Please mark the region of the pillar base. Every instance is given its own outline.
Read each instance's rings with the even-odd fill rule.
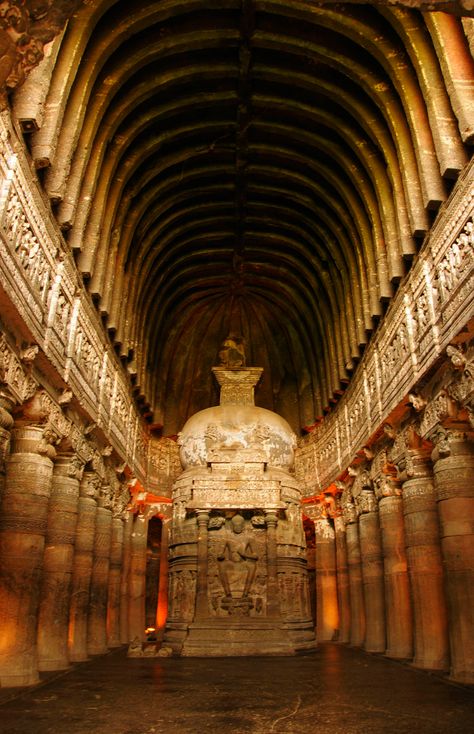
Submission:
[[[38,668],[40,672],[45,672],[66,670],[71,667],[69,663],[63,660],[47,660],[38,663]]]
[[[40,678],[37,674],[33,673],[34,674],[2,675],[0,678],[0,688],[10,688],[32,686],[36,685],[40,682]]]
[[[420,659],[415,659],[410,663],[411,667],[418,669],[424,670],[428,672],[447,673],[449,670],[449,664],[447,661],[443,661],[426,659],[422,659],[418,658]]]
[[[93,656],[102,655],[106,654],[109,650],[108,647],[102,646],[89,646],[88,649],[88,656]]]
[[[85,662],[90,661],[90,657],[89,656],[85,654],[81,654],[75,655],[71,654],[70,657],[70,661],[73,663]]]
[[[466,685],[474,685],[474,671],[459,671],[457,672],[451,672],[449,676],[448,675],[448,680]]]
[[[385,656],[391,659],[402,661],[411,661],[413,656],[410,650],[405,653],[397,651],[385,650]]]

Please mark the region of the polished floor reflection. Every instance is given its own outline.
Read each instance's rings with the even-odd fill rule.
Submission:
[[[321,645],[317,653],[297,658],[127,659],[122,650],[77,666],[72,670],[8,700],[15,692],[0,691],[0,733],[6,734],[196,734],[211,732],[241,734],[411,734],[462,734],[474,731],[474,691],[448,682],[398,663],[333,644]]]

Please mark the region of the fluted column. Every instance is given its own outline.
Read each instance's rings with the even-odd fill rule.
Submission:
[[[351,645],[362,646],[365,638],[365,610],[362,579],[358,519],[357,512],[349,488],[345,488],[341,498],[341,503],[346,532],[347,565],[348,569],[350,609],[350,622],[349,641]]]
[[[209,512],[206,510],[196,510],[198,531],[197,542],[197,574],[196,597],[196,610],[195,619],[200,619],[205,618],[209,615],[208,602],[207,580],[208,570],[208,534]]]
[[[82,463],[77,456],[68,455],[56,457],[53,471],[51,496],[49,504],[46,541],[44,556],[37,638],[39,670],[44,671],[65,669],[69,667],[68,640],[68,625],[71,582],[74,553],[74,545],[77,520],[79,493],[79,482],[82,472]]]
[[[370,490],[365,489],[357,496],[357,506],[360,513],[359,520],[359,533],[366,622],[366,631],[364,647],[368,652],[385,652],[386,644],[385,621],[384,583],[381,538],[377,503],[374,493]]]
[[[138,639],[143,642],[145,635],[145,601],[146,579],[146,556],[148,521],[145,516],[138,514],[134,518],[131,536],[130,553],[129,582],[129,634],[130,640]]]
[[[348,562],[346,536],[346,527],[341,513],[338,511],[334,516],[335,543],[336,549],[336,566],[338,607],[339,615],[339,628],[338,641],[342,643],[346,643],[350,641],[350,629],[351,625],[350,600],[348,569]]]
[[[456,681],[473,684],[474,680],[474,482],[474,445],[465,432],[454,430],[439,429],[433,437],[436,444],[432,454],[434,465],[434,478],[438,504],[441,534],[441,546],[445,572],[446,588],[449,616],[449,635],[451,655],[451,677]]]
[[[161,537],[160,560],[158,599],[156,623],[157,632],[158,636],[164,632],[168,611],[168,596],[169,574],[169,562],[168,555],[171,518],[162,518],[162,532]]]
[[[111,546],[112,528],[112,512],[110,504],[109,487],[103,486],[99,494],[95,530],[92,572],[91,576],[87,631],[87,650],[89,655],[104,654],[107,650],[107,603]]]
[[[123,554],[124,532],[124,523],[121,516],[112,518],[110,561],[108,584],[107,609],[107,646],[112,648],[121,646],[120,631],[120,614],[121,592],[121,577]]]
[[[329,641],[337,639],[339,624],[338,601],[336,571],[336,549],[334,528],[326,514],[325,508],[321,505],[316,507],[316,512],[314,516],[315,534],[315,562],[316,584],[316,636],[318,641]]]
[[[447,670],[449,666],[449,647],[447,629],[447,614],[440,543],[439,523],[430,452],[422,447],[422,441],[409,426],[402,437],[403,446],[398,463],[399,478],[402,482],[402,493],[406,549],[413,607],[414,621],[414,653],[413,666],[431,670]]]
[[[0,686],[5,687],[32,685],[39,681],[36,636],[39,602],[39,595],[51,484],[55,451],[50,442],[52,436],[48,429],[41,425],[28,425],[12,429],[11,452],[6,464],[5,486],[0,502]]]
[[[69,621],[69,656],[71,661],[76,662],[88,660],[87,645],[87,625],[90,589],[90,583],[92,571],[98,489],[100,484],[100,478],[95,472],[87,471],[83,476],[80,486],[80,495],[78,505],[78,518],[76,528],[75,550],[73,564]]]
[[[129,575],[131,551],[131,535],[133,528],[133,515],[131,511],[125,511],[124,522],[123,549],[121,574],[120,597],[120,640],[122,644],[127,644],[131,639],[129,631]]]

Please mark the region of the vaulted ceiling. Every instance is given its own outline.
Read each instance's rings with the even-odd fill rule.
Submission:
[[[382,4],[316,4],[308,0],[116,0],[92,0],[75,11],[63,35],[52,44],[45,59],[13,99],[13,108],[24,127],[38,175],[112,340],[128,368],[136,396],[167,434],[178,432],[187,416],[217,400],[209,368],[216,362],[219,345],[230,331],[246,338],[248,363],[266,368],[257,402],[284,415],[297,430],[313,423],[333,404],[347,383],[398,282],[403,278],[450,187],[468,159],[474,132],[472,37],[472,19]]]

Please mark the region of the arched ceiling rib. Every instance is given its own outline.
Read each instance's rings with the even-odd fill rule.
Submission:
[[[217,399],[210,375],[220,344],[229,331],[240,332],[248,342],[248,361],[266,368],[257,402],[284,415],[297,430],[316,421],[344,389],[386,302],[405,273],[432,218],[470,154],[472,95],[464,82],[472,71],[472,60],[460,18],[371,3],[315,3],[308,0],[143,0],[131,5],[123,0],[95,0],[75,12],[58,46],[55,64],[44,64],[45,99],[42,127],[30,137],[32,157],[42,172],[44,186],[97,306],[128,368],[136,396],[168,435],[178,431],[188,416]],[[463,71],[458,82],[453,75],[453,58]]]

